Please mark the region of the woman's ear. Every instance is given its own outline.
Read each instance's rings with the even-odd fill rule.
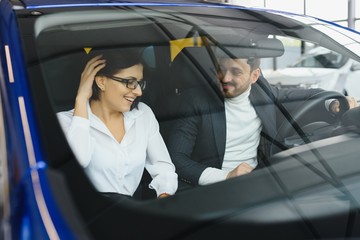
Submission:
[[[96,76],[95,78],[95,82],[98,87],[101,91],[105,91],[105,85],[106,77],[102,76]]]

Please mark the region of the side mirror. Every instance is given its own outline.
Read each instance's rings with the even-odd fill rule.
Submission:
[[[360,63],[358,62],[353,62],[353,63],[350,69],[352,71],[359,71],[360,69]]]

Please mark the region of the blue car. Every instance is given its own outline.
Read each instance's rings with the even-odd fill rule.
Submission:
[[[1,239],[226,239],[360,239],[360,108],[354,99],[343,95],[342,88],[360,68],[360,33],[328,21],[291,13],[249,8],[207,1],[171,1],[35,0],[0,0],[0,101]],[[95,182],[80,162],[62,127],[57,114],[74,108],[82,71],[88,61],[102,51],[114,51],[140,48],[146,86],[137,100],[149,106],[157,120],[160,132],[178,175],[178,191],[169,197],[159,198],[149,184],[154,176],[145,169],[134,193],[127,197],[117,193],[105,194],[97,188]],[[257,90],[266,98],[251,98],[255,116],[263,117],[259,127],[259,147],[266,147],[266,153],[255,150],[255,169],[239,176],[212,182],[204,182],[191,176],[187,168],[224,170],[229,152],[217,155],[217,149],[233,146],[239,152],[238,145],[226,142],[234,133],[229,122],[204,133],[197,132],[187,137],[178,135],[199,127],[210,130],[215,118],[210,117],[208,110],[215,109],[214,116],[225,116],[226,94],[234,85],[225,85],[220,79],[228,73],[242,75],[235,69],[226,69],[220,64],[222,59],[246,59],[248,63],[261,59]],[[302,89],[310,96],[295,98],[290,92],[303,88],[302,84],[288,85],[286,89],[270,85],[266,79],[272,71],[285,67],[311,50],[320,47],[335,53],[328,59],[313,59],[321,64],[336,65],[341,56],[353,65],[336,80],[339,92],[316,89]],[[202,143],[211,150],[198,150],[191,153],[190,149]],[[360,90],[360,79],[351,79],[351,86]],[[280,101],[275,97],[286,90],[288,94]],[[241,117],[231,117],[235,121],[248,118],[247,112]],[[188,120],[193,123],[180,130],[181,124]],[[217,131],[223,131],[221,137],[217,137]],[[320,81],[326,81],[326,76],[322,75]],[[316,83],[316,74],[310,74]],[[272,116],[266,111],[273,108]]]

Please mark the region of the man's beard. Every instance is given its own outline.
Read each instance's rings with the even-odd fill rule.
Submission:
[[[226,98],[230,98],[234,97],[229,88],[228,90],[226,87],[227,86],[229,86],[234,87],[232,89],[236,89],[236,82],[235,84],[232,80],[231,82],[221,83],[220,84],[221,91],[224,97]],[[225,86],[225,89],[224,87]]]

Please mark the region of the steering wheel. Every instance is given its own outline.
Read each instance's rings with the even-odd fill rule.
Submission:
[[[325,107],[325,101],[331,99],[335,99],[339,101],[340,105],[340,112],[334,114],[330,113],[321,115],[321,121],[328,123],[333,122],[339,122],[342,116],[349,108],[348,101],[345,96],[338,92],[334,91],[322,91],[310,97],[303,102],[295,111],[290,114],[292,116],[285,116],[286,118],[280,126],[274,140],[283,143],[285,138],[290,136],[297,132],[301,137],[304,133],[303,128],[299,123],[304,122],[304,120],[312,119],[311,113],[312,115],[320,105]],[[272,152],[273,150],[274,144],[272,144]]]

